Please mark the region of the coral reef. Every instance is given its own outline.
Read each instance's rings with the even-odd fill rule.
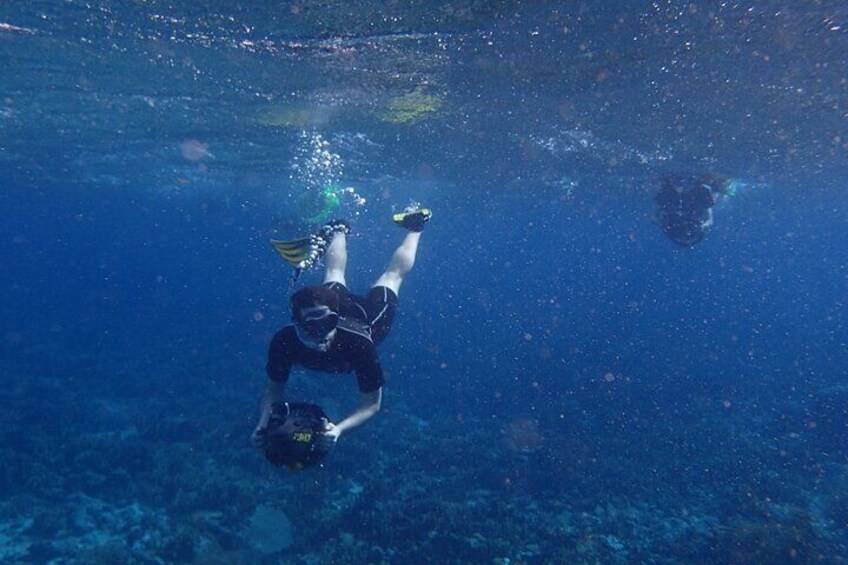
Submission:
[[[429,412],[399,401],[366,428],[346,438],[321,466],[295,474],[270,467],[248,444],[254,395],[236,387],[205,391],[181,390],[178,402],[165,395],[112,398],[107,387],[84,394],[55,395],[52,383],[42,383],[40,393],[53,395],[53,409],[73,419],[41,419],[34,397],[4,398],[9,409],[1,415],[8,457],[0,479],[0,557],[5,562],[168,563],[546,563],[813,562],[842,563],[846,554],[848,467],[843,460],[815,467],[817,480],[810,482],[804,467],[770,465],[775,458],[771,444],[762,440],[767,420],[742,427],[707,411],[687,425],[688,431],[710,439],[718,449],[696,455],[713,468],[708,473],[689,464],[694,452],[687,436],[675,439],[680,448],[632,450],[634,438],[661,438],[644,420],[618,436],[597,432],[612,422],[617,426],[642,410],[629,396],[608,395],[605,404],[580,420],[564,424],[558,419],[511,417],[493,431],[486,421],[464,416],[461,435],[451,419],[429,420]],[[732,443],[747,454],[744,462],[723,447]],[[30,434],[12,433],[26,424]],[[797,460],[814,460],[812,451]]]
[[[439,110],[442,104],[442,98],[436,95],[426,94],[422,86],[411,92],[394,98],[389,101],[385,110],[380,113],[380,118],[384,121],[396,124],[410,124],[422,121]]]

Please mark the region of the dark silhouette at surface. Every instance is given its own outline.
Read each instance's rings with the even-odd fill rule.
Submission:
[[[713,207],[721,196],[727,194],[729,183],[726,179],[712,175],[668,175],[663,178],[661,188],[654,198],[658,208],[658,220],[663,230],[670,239],[684,247],[690,247],[701,241],[713,223]]]

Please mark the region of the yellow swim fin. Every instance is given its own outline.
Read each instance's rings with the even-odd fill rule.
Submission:
[[[425,224],[430,220],[432,213],[430,209],[424,208],[408,208],[403,212],[394,214],[392,217],[393,222],[399,226],[414,232],[422,232]]]
[[[308,237],[285,241],[275,240],[271,240],[272,245],[289,265],[296,269],[305,267],[304,262],[315,254],[315,247],[312,235]]]
[[[318,265],[326,250],[335,234],[341,232],[346,234],[351,232],[347,222],[343,220],[336,220],[322,226],[316,234],[296,239],[283,241],[271,239],[271,243],[274,248],[292,268],[296,270],[295,279],[301,270],[306,270]]]

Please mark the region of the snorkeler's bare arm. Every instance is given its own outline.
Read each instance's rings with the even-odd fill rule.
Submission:
[[[702,228],[706,229],[711,227],[713,224],[713,209],[708,207],[707,211],[706,216],[703,222],[702,223]]]
[[[377,389],[379,390],[362,394],[362,400],[358,407],[349,415],[336,425],[331,424],[325,434],[327,436],[335,440],[345,432],[353,428],[360,426],[374,416],[381,409],[382,388]]]
[[[274,403],[282,401],[285,387],[285,382],[278,382],[268,379],[260,404],[259,421],[252,435],[252,439],[256,444],[261,438],[261,436],[267,426],[271,411],[271,407]]]

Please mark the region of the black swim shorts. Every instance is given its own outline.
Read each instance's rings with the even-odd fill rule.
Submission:
[[[356,319],[371,327],[371,339],[375,346],[379,345],[388,334],[393,323],[398,306],[398,297],[392,290],[384,286],[376,286],[371,288],[365,297],[352,294],[343,284],[336,282],[325,283],[326,287],[336,292],[339,298],[340,306],[339,314],[343,317]]]

